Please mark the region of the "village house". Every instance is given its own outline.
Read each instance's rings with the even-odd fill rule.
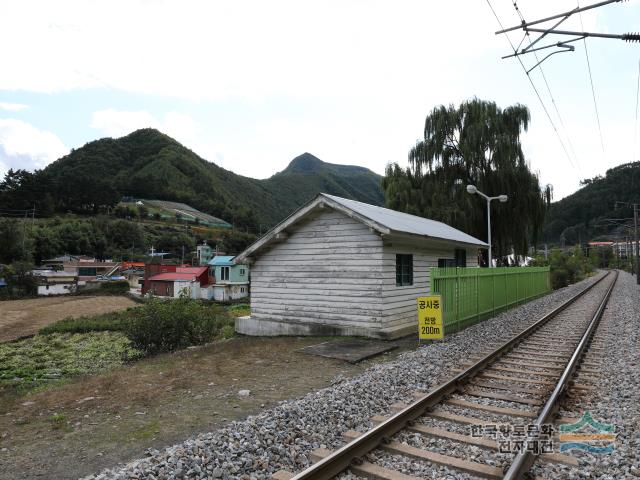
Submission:
[[[440,222],[326,194],[321,194],[291,215],[235,258],[236,263],[251,264],[251,315],[236,319],[236,332],[249,335],[351,335],[381,338],[397,338],[417,331],[416,298],[430,293],[430,267],[447,266],[478,267],[478,249],[486,247],[486,243]]]
[[[59,271],[44,269],[35,269],[32,272],[37,283],[37,294],[44,296],[69,294],[77,291],[78,285],[78,276],[73,273],[70,273],[66,271]]]
[[[213,287],[213,299],[217,301],[224,301],[233,300],[249,296],[249,267],[246,265],[234,263],[234,256],[217,256],[209,261],[210,274],[215,280]]]
[[[150,293],[156,296],[177,298],[184,295],[190,298],[198,299],[202,298],[207,299],[212,297],[212,280],[209,276],[209,269],[207,266],[195,267],[160,264],[147,264],[145,270],[145,277],[141,292],[143,296]]]
[[[88,282],[95,281],[98,277],[105,278],[114,275],[120,268],[120,263],[109,261],[100,261],[93,257],[81,255],[66,255],[46,260],[42,261],[42,268],[58,271],[63,271],[77,276],[79,285],[84,285]]]
[[[196,250],[196,260],[197,264],[201,266],[203,265],[207,265],[210,260],[215,256],[215,250],[209,245],[205,241],[201,244],[197,245]]]

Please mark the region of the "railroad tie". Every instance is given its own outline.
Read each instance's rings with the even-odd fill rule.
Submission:
[[[434,427],[430,427],[420,424],[415,424],[407,427],[408,430],[417,433],[430,437],[439,438],[493,450],[499,450],[499,442],[494,440],[451,432],[442,428]],[[540,454],[540,459],[546,462],[563,464],[572,467],[578,467],[580,462],[574,457],[569,455],[553,453]],[[389,418],[385,416],[375,416],[370,419],[374,425],[381,423]]]
[[[379,446],[381,448],[393,454],[401,455],[456,469],[474,475],[485,478],[494,479],[501,479],[504,471],[500,468],[481,463],[466,460],[414,447],[396,441],[392,441]],[[363,432],[349,431],[344,434],[345,440],[351,441],[360,436]]]
[[[418,480],[418,477],[407,475],[397,471],[385,468],[373,463],[364,460],[363,462],[350,465],[349,470],[356,475],[377,480]],[[333,452],[324,448],[319,448],[311,452],[310,456],[311,462],[316,463],[329,455]]]

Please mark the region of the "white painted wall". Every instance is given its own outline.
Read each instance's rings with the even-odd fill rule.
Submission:
[[[273,320],[302,324],[330,325],[351,328],[356,332],[403,328],[409,328],[416,324],[416,297],[430,293],[429,267],[438,267],[438,258],[454,258],[455,245],[448,242],[402,237],[382,237],[360,222],[331,209],[326,209],[287,230],[288,238],[267,248],[256,258],[252,268],[251,297],[251,319],[267,321]],[[413,254],[413,286],[396,286],[396,253]],[[470,246],[467,250],[467,267],[477,266],[477,249]]]
[[[393,241],[384,243],[383,263],[384,279],[382,292],[383,304],[383,323],[386,328],[417,323],[416,298],[430,293],[430,267],[438,267],[438,259],[455,259],[454,248],[461,248],[444,242],[430,241],[412,242],[414,241]],[[413,286],[396,286],[395,271],[396,254],[413,254]],[[477,248],[466,248],[467,255],[467,267],[477,267]]]
[[[47,286],[43,285],[37,286],[37,294],[45,296],[54,295],[59,295],[72,293],[74,290],[74,284],[53,284]]]
[[[240,285],[232,284],[217,284],[213,286],[213,299],[216,301],[226,301],[238,299],[248,297],[249,285],[247,284]]]
[[[353,326],[376,329],[381,327],[382,311],[382,242],[379,236],[362,223],[334,210],[327,208],[312,218],[307,218],[288,230],[289,238],[273,245],[258,255],[252,267],[251,296],[251,318],[269,319],[318,324]]]

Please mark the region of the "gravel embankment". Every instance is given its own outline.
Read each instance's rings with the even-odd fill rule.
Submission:
[[[604,339],[605,355],[602,361],[601,373],[594,385],[596,390],[579,396],[575,401],[569,402],[560,413],[569,417],[580,417],[584,411],[590,412],[594,419],[603,423],[616,425],[616,439],[614,451],[610,454],[591,454],[573,450],[570,454],[579,458],[580,469],[570,469],[556,465],[535,465],[533,472],[545,478],[562,479],[591,479],[612,480],[640,478],[640,287],[636,283],[636,279],[627,273],[621,272],[599,327],[607,333],[598,332],[597,336]]]
[[[293,400],[286,401],[271,409],[211,433],[202,434],[161,451],[151,450],[148,457],[86,478],[94,479],[245,478],[265,479],[280,469],[298,471],[309,465],[308,453],[319,447],[333,449],[343,444],[342,433],[351,429],[363,431],[370,427],[369,417],[378,414],[388,414],[390,405],[399,401],[411,401],[413,392],[435,386],[452,368],[508,338],[509,334],[522,329],[584,287],[593,278],[553,293],[467,329],[444,340],[401,355],[393,361],[375,365],[364,373],[351,379],[336,378],[332,386]],[[610,364],[612,370],[619,369],[615,377],[609,377],[612,399],[628,402],[626,419],[612,420],[620,425],[637,415],[637,405],[631,406],[638,397],[637,342],[640,313],[635,290],[635,305],[623,299],[633,291],[622,276],[612,302],[621,302],[616,308],[621,325],[626,321],[635,323],[624,340],[629,345],[624,354],[629,355],[633,341],[636,347],[634,366],[619,360]],[[615,386],[625,375],[636,380],[629,399],[624,396],[626,390]],[[630,448],[638,449],[638,433],[634,430],[635,446],[619,450],[618,455],[629,455]],[[466,478],[454,472],[445,472],[451,474],[450,478]]]

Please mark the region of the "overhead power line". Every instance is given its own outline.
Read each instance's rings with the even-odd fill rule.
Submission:
[[[578,172],[578,176],[580,176],[577,168],[572,160],[553,120],[539,92],[522,61],[519,55],[516,56],[536,95],[554,131],[571,166]],[[488,5],[502,30],[504,31],[504,27],[490,1],[491,0],[486,0]],[[518,53],[516,49],[508,35],[506,37],[514,53]]]
[[[589,57],[587,44],[585,36],[583,40],[590,82],[596,117],[600,138],[603,153],[605,151],[603,137],[599,115],[596,97],[592,74]],[[582,30],[584,30],[582,15],[582,11],[579,11],[579,17]],[[577,1],[578,10],[580,7],[579,0],[575,0]]]
[[[537,62],[536,66],[540,66],[540,72],[550,97],[553,106],[560,123],[562,129],[567,140],[568,145],[576,165],[576,168],[581,178],[580,164],[574,148],[569,134],[558,106],[555,100],[545,73],[536,51],[533,52]],[[523,13],[517,4],[517,0],[513,0],[512,3],[522,23],[526,23]],[[530,39],[530,33],[527,31],[522,39],[528,38]],[[531,69],[526,73],[530,73]],[[529,41],[531,45],[531,39]]]
[[[632,161],[637,161],[636,152],[637,141],[638,119],[639,93],[640,93],[640,60],[639,58],[638,67],[637,85],[636,92],[636,102],[635,113],[634,136],[634,148]]]

